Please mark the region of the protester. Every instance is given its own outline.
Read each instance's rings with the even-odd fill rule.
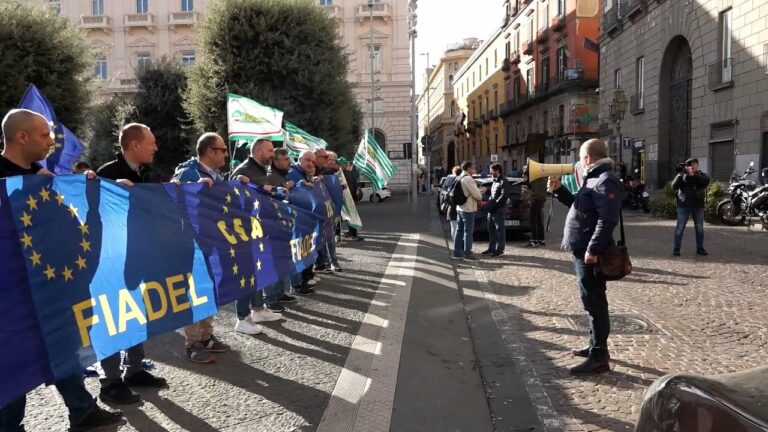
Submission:
[[[559,179],[550,179],[557,198],[564,204],[570,207],[566,220],[562,245],[563,249],[572,251],[572,258],[584,308],[590,316],[590,343],[587,347],[572,351],[573,355],[587,358],[584,362],[570,369],[570,373],[575,375],[604,373],[610,370],[607,341],[610,330],[610,322],[606,290],[606,280],[598,276],[595,270],[601,254],[613,241],[613,231],[619,220],[622,186],[614,171],[613,162],[609,157],[605,143],[597,139],[590,139],[580,147],[580,162],[586,169],[582,187],[574,197],[561,183]]]
[[[450,224],[451,232],[451,240],[455,242],[455,238],[457,227],[457,209],[456,205],[449,204],[446,213],[446,217]],[[446,178],[444,186],[445,190],[450,190],[454,183],[458,178],[462,171],[460,166],[454,166],[452,169],[452,174]]]
[[[354,201],[359,202],[361,195],[358,185],[359,184],[360,172],[359,170],[352,161],[348,161],[345,165],[342,166],[344,175]],[[347,222],[348,228],[347,232],[342,235],[345,238],[363,242],[364,238],[358,235],[358,230]]]
[[[237,331],[251,329],[250,323],[270,322],[279,320],[284,317],[280,314],[284,309],[278,302],[283,293],[281,287],[274,284],[257,291],[236,300],[238,319],[235,329]],[[273,143],[267,139],[258,139],[252,144],[251,153],[247,160],[234,169],[229,179],[233,179],[240,175],[247,177],[252,183],[262,186],[264,190],[271,193],[282,187],[278,184],[274,184],[275,177],[271,174],[271,165],[275,155]],[[248,334],[253,334],[246,331],[241,332]]]
[[[676,192],[677,212],[677,222],[674,237],[674,244],[673,255],[679,257],[683,234],[689,218],[693,217],[694,223],[695,235],[698,255],[707,256],[708,252],[704,249],[704,218],[706,193],[710,178],[706,174],[699,170],[699,163],[697,158],[691,158],[686,161],[682,172],[678,173],[672,182],[672,189]]]
[[[226,166],[228,150],[224,140],[218,134],[210,132],[200,136],[197,142],[196,149],[197,156],[181,164],[176,168],[172,181],[178,183],[205,183],[210,187],[214,183],[223,182],[224,178],[219,174],[218,170]],[[229,351],[230,347],[217,339],[214,334],[213,317],[209,317],[184,327],[185,345],[185,358],[191,362],[200,363],[210,363],[216,360],[212,353],[223,353]],[[238,180],[247,183],[248,179],[242,176]]]
[[[463,171],[457,180],[459,183],[456,187],[461,189],[467,198],[464,204],[458,205],[457,212],[457,228],[454,243],[453,259],[464,259],[470,261],[476,261],[477,257],[472,253],[473,232],[478,205],[486,188],[478,188],[472,175],[475,173],[473,162],[465,161],[461,166]]]
[[[122,128],[119,138],[120,152],[116,155],[116,159],[105,164],[97,170],[97,175],[104,178],[113,180],[127,187],[131,187],[135,184],[149,181],[148,173],[145,166],[153,162],[155,154],[158,150],[154,136],[149,127],[139,123],[131,123]],[[121,358],[120,351],[102,360],[101,364],[105,377],[101,382],[100,398],[105,401],[117,404],[126,404],[138,402],[141,398],[138,394],[132,391],[130,387],[139,387],[162,388],[167,386],[166,380],[152,375],[143,368],[142,362],[145,355],[142,343],[125,350],[125,361],[127,365],[125,377],[121,377]]]
[[[505,217],[507,210],[508,183],[502,172],[502,166],[496,163],[491,166],[491,173],[493,180],[489,202],[487,210],[487,227],[489,235],[489,248],[481,254],[484,255],[490,255],[496,257],[504,253],[506,237]]]
[[[73,174],[83,174],[87,171],[91,170],[91,169],[90,165],[86,162],[84,161],[80,161],[75,164],[73,171]]]
[[[51,172],[41,166],[37,161],[44,160],[53,144],[48,121],[42,116],[26,109],[15,109],[8,112],[2,122],[4,146],[0,159],[0,178],[22,175],[36,175],[54,176]],[[83,432],[120,422],[122,418],[122,412],[109,412],[98,406],[94,398],[86,389],[82,375],[79,373],[57,380],[54,385],[64,401],[69,413],[70,431]],[[0,431],[24,432],[23,422],[26,406],[26,394],[0,407]]]
[[[294,164],[288,172],[287,179],[293,181],[299,187],[314,187],[315,163],[315,153],[310,150],[306,150],[301,153],[297,164]],[[296,294],[301,295],[309,295],[314,293],[314,289],[310,288],[317,283],[310,265],[299,275],[293,275],[291,278],[291,284]]]
[[[547,191],[547,181],[544,177],[531,181],[529,179],[528,165],[523,168],[523,177],[531,195],[532,201],[529,211],[529,218],[531,226],[531,238],[526,248],[532,248],[545,246],[545,232],[543,218],[543,209],[548,198]]]

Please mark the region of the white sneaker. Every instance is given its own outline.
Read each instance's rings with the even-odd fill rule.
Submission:
[[[316,275],[314,276],[313,276],[312,280],[314,280],[316,282],[320,282],[321,280],[322,279],[318,276]]]
[[[264,330],[263,327],[253,322],[250,317],[246,317],[246,318],[242,320],[238,320],[235,326],[235,331],[238,332],[250,335],[255,335],[263,333]]]
[[[250,319],[255,323],[262,322],[268,322],[277,321],[283,318],[281,314],[274,313],[269,310],[265,308],[259,308],[261,309],[251,311]]]
[[[306,283],[310,286],[312,286],[316,285],[317,281],[315,279],[311,279]]]

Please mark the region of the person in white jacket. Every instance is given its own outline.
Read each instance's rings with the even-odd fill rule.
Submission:
[[[472,176],[475,172],[474,166],[472,162],[466,161],[461,164],[462,172],[458,180],[461,183],[455,187],[461,187],[464,194],[467,198],[465,203],[457,206],[457,228],[454,243],[453,259],[477,260],[477,258],[472,252],[473,231],[479,203],[486,188],[478,188]]]

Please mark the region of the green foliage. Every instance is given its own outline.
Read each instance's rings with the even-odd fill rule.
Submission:
[[[677,213],[676,195],[671,186],[671,182],[665,185],[664,190],[664,194],[662,197],[655,199],[650,202],[651,214],[656,217],[670,219],[676,219]],[[715,181],[709,184],[706,191],[705,214],[705,219],[710,223],[718,223],[716,212],[717,205],[726,197],[726,186],[719,182]]]
[[[145,124],[151,128],[157,141],[158,150],[152,167],[160,177],[170,177],[175,167],[189,156],[193,149],[190,122],[182,104],[182,96],[187,88],[187,81],[186,72],[178,61],[162,58],[152,63],[145,69],[138,72],[138,91],[134,99],[137,121]]]
[[[94,110],[91,127],[92,134],[87,151],[87,159],[92,167],[97,168],[113,159],[119,148],[118,142],[119,132],[123,125],[136,120],[136,112],[132,96],[113,96],[113,97],[97,105]]]
[[[55,17],[47,7],[31,1],[0,2],[0,72],[0,110],[3,114],[17,106],[29,83],[35,84],[51,102],[60,121],[65,124],[76,134],[81,134],[86,124],[92,93],[91,89],[93,60],[82,32],[65,17]]]
[[[227,129],[226,118],[226,93],[233,92],[284,111],[286,118],[311,134],[324,138],[333,149],[349,155],[360,136],[361,114],[354,98],[351,84],[347,81],[348,61],[337,33],[336,24],[321,7],[308,0],[220,0],[211,4],[202,23],[198,28],[198,43],[201,54],[200,62],[191,71],[185,105],[197,128],[225,133]]]
[[[726,196],[727,186],[722,183],[717,181],[713,181],[708,186],[706,194],[705,211],[705,220],[711,223],[719,223],[716,213],[717,206]]]

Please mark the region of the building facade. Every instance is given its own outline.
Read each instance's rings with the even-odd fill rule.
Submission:
[[[373,127],[378,141],[399,168],[399,174],[390,182],[393,186],[409,184],[409,162],[404,159],[404,145],[410,143],[410,115],[411,71],[407,16],[407,0],[371,0],[369,8],[369,0],[316,0],[319,7],[323,7],[336,22],[350,61],[349,80],[354,83],[357,101],[364,115],[363,126],[367,128]],[[197,56],[195,24],[201,20],[207,7],[213,0],[39,0],[49,4],[54,11],[68,17],[87,33],[87,39],[97,55],[94,73],[98,79],[101,96],[136,91],[136,70],[153,59],[163,56],[175,57],[184,63],[195,63]]]
[[[597,136],[598,124],[598,43],[600,10],[598,0],[509,0],[500,11],[501,25],[460,71],[455,87],[462,111],[466,113],[466,120],[460,129],[460,154],[476,160],[481,166],[497,161],[502,164],[505,173],[519,175],[528,158],[547,163],[569,163],[576,160],[580,143]]]
[[[649,185],[661,187],[675,175],[675,166],[690,157],[698,158],[702,169],[717,180],[726,181],[734,170],[741,172],[754,160],[756,167],[768,167],[768,24],[768,1],[745,2],[736,0],[648,1],[630,0],[603,0],[604,15],[601,28],[601,136],[610,142],[613,154],[634,170],[638,170]],[[623,119],[616,109],[616,93],[624,93],[629,102]]]
[[[463,120],[459,115],[458,105],[455,99],[453,86],[455,75],[470,57],[478,45],[477,39],[469,38],[461,42],[449,45],[437,64],[426,71],[425,87],[417,99],[418,114],[418,130],[421,153],[419,163],[424,166],[429,166],[433,172],[439,176],[443,175],[460,162],[457,153],[456,136],[456,125]]]

